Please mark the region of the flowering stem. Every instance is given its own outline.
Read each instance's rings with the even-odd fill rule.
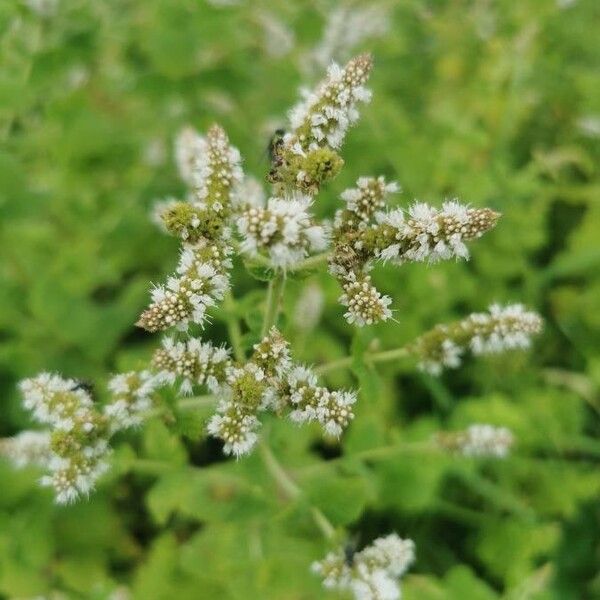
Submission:
[[[409,350],[405,347],[399,347],[401,348],[372,353],[364,353],[363,360],[365,363],[372,364],[387,362],[405,358],[409,356]],[[326,363],[315,368],[316,372],[321,375],[334,370],[352,367],[354,358],[350,356],[349,357],[345,357]]]
[[[223,307],[225,311],[225,319],[230,341],[235,359],[239,362],[245,362],[245,354],[243,350],[241,328],[238,320],[234,314],[234,301],[231,293],[226,293],[224,300]]]
[[[261,456],[268,471],[284,493],[287,498],[291,500],[298,499],[303,493],[301,489],[285,470],[277,460],[270,448],[263,440],[259,445]],[[335,529],[328,519],[317,507],[311,506],[310,509],[311,515],[316,524],[327,539],[333,539],[335,536]]]
[[[275,274],[274,278],[270,280],[267,296],[267,303],[261,336],[265,338],[272,326],[276,325],[285,283],[285,274],[280,271]]]

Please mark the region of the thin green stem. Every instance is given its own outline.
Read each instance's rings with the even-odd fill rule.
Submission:
[[[271,328],[276,325],[285,284],[285,274],[280,271],[275,274],[274,278],[270,280],[267,294],[267,298],[264,321],[262,331],[262,337],[266,336]]]
[[[213,406],[216,401],[216,397],[213,395],[205,395],[203,396],[185,397],[178,399],[177,404],[178,408],[183,409],[189,409],[200,408],[208,406]]]
[[[326,263],[330,253],[325,252],[325,253],[318,254],[307,258],[290,269],[291,271],[296,272],[308,269],[313,269],[318,267]]]
[[[371,353],[365,353],[363,356],[363,361],[368,364],[375,364],[400,360],[411,355],[406,347],[401,347],[395,349]],[[315,372],[321,375],[332,371],[351,367],[353,362],[353,357],[344,357],[316,367]]]
[[[260,441],[259,447],[262,459],[267,469],[286,497],[291,500],[297,499],[304,494],[298,484],[294,481],[277,460],[270,448],[264,441]],[[311,505],[310,510],[312,518],[323,534],[326,538],[332,540],[335,536],[335,529],[331,523],[319,508]]]
[[[227,293],[224,298],[223,307],[225,311],[225,319],[229,337],[235,359],[239,362],[245,362],[245,354],[243,348],[240,324],[234,313],[234,300],[231,294]]]

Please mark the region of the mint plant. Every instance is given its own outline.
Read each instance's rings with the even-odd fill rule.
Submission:
[[[221,440],[223,452],[239,460],[258,450],[266,469],[289,500],[300,497],[303,491],[279,462],[262,430],[266,417],[320,425],[324,437],[339,438],[355,419],[357,390],[326,388],[318,376],[351,366],[351,356],[313,367],[297,362],[281,313],[287,278],[318,269],[328,270],[341,286],[338,314],[356,329],[389,320],[388,327],[398,327],[391,298],[376,289],[370,274],[379,264],[434,263],[444,260],[467,260],[470,244],[497,225],[500,215],[492,209],[471,207],[455,199],[444,201],[439,209],[419,201],[402,208],[394,203],[401,186],[378,175],[361,174],[354,187],[341,193],[341,203],[331,222],[318,220],[312,213],[320,191],[344,166],[340,148],[351,125],[358,120],[360,105],[372,99],[366,85],[373,65],[370,55],[360,55],[341,67],[333,63],[322,82],[291,110],[287,132],[272,145],[272,160],[266,179],[272,188],[268,199],[242,171],[242,158],[222,128],[215,124],[204,136],[187,127],[176,140],[176,161],[182,180],[189,186],[186,199],[161,202],[154,211],[165,231],[181,240],[179,259],[170,277],[152,289],[149,305],[141,312],[137,326],[162,336],[150,362],[133,371],[112,375],[107,384],[110,399],[99,404],[93,391],[79,381],[46,372],[20,383],[24,404],[40,428],[1,441],[0,450],[18,466],[34,462],[47,472],[40,481],[54,490],[57,503],[68,504],[88,496],[111,466],[111,440],[125,429],[142,429],[149,416],[164,415],[166,424],[172,423],[173,412],[199,398],[215,408],[203,427],[204,434]],[[454,323],[438,325],[403,347],[367,351],[362,358],[371,364],[405,360],[434,375],[459,366],[469,352],[475,356],[528,347],[542,327],[541,317],[517,304],[469,315]],[[355,552],[345,552],[346,533],[335,527],[318,507],[304,505],[332,549],[312,566],[327,588],[347,590],[359,600],[393,600],[400,597],[398,580],[414,560],[414,543],[392,532]],[[475,422],[464,431],[443,432],[421,442],[423,450],[475,457],[505,457],[514,441],[509,429]],[[236,285],[230,278],[234,258],[241,256],[248,271],[268,281],[259,335],[244,337],[235,310]],[[214,344],[210,334],[211,312],[220,306],[227,311],[229,345]],[[321,302],[314,292],[309,304]]]

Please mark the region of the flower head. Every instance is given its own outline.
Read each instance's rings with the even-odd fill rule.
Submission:
[[[152,408],[152,395],[160,383],[148,370],[132,371],[116,375],[108,382],[108,387],[112,395],[112,399],[104,408],[104,414],[108,417],[113,431],[126,428],[138,426],[143,422],[145,414]]]
[[[51,437],[49,431],[42,431],[26,430],[12,437],[0,439],[0,455],[9,459],[17,468],[21,468],[31,465],[35,465],[46,467],[49,461]]]
[[[391,318],[393,312],[388,308],[392,301],[390,297],[386,295],[382,295],[371,283],[371,278],[368,274],[350,272],[343,280],[342,286],[344,293],[339,299],[340,303],[348,309],[344,316],[350,324],[355,324],[360,327],[373,324]]]
[[[317,252],[325,249],[327,245],[327,235],[323,226],[316,224],[308,211],[311,204],[311,198],[307,196],[298,195],[288,198],[270,198],[266,207],[247,207],[238,219],[238,229],[243,237],[242,251],[252,256],[266,250],[273,265],[283,269],[289,268],[300,262],[311,252]]]

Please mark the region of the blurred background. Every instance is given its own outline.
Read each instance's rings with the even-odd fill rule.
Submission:
[[[532,352],[476,361],[434,380],[401,363],[332,374],[327,383],[362,388],[357,418],[341,445],[326,444],[317,431],[272,423],[271,444],[311,498],[336,523],[359,535],[362,544],[392,530],[417,542],[417,562],[403,581],[405,599],[583,599],[600,598],[600,426],[600,45],[598,0],[426,0],[354,2],[243,0],[4,0],[0,5],[0,384],[0,436],[8,436],[32,426],[14,387],[18,380],[46,369],[95,381],[101,398],[106,375],[146,361],[159,340],[132,325],[147,302],[150,282],[162,280],[176,264],[178,242],[163,235],[151,221],[154,201],[185,193],[173,162],[173,139],[182,126],[221,123],[244,157],[246,171],[262,181],[268,168],[267,145],[303,86],[314,84],[332,59],[343,61],[365,49],[374,53],[373,98],[343,147],[344,171],[318,198],[316,212],[331,218],[340,192],[362,175],[384,175],[401,183],[400,206],[416,198],[438,205],[451,196],[503,212],[499,227],[472,246],[471,262],[375,270],[377,288],[393,297],[398,322],[356,333],[343,321],[336,281],[322,274],[289,282],[284,330],[294,341],[295,357],[316,364],[373,346],[393,349],[435,324],[485,309],[490,302],[523,302],[543,315],[547,326]],[[196,423],[177,433],[156,418],[140,433],[119,439],[114,468],[88,502],[57,508],[34,470],[18,471],[0,460],[0,598],[156,598],[307,599],[328,597],[307,567],[327,550],[300,506],[281,506],[259,460],[223,461],[218,444],[205,441]],[[398,441],[426,439],[436,430],[462,428],[475,421],[510,426],[519,442],[514,456],[506,461],[477,463],[436,456],[398,455],[371,462],[330,462],[337,457]],[[241,317],[250,330],[265,287],[236,264],[233,286]],[[134,469],[134,459],[203,467],[194,479],[172,468],[164,475]],[[225,341],[225,329],[218,315],[205,335]]]

